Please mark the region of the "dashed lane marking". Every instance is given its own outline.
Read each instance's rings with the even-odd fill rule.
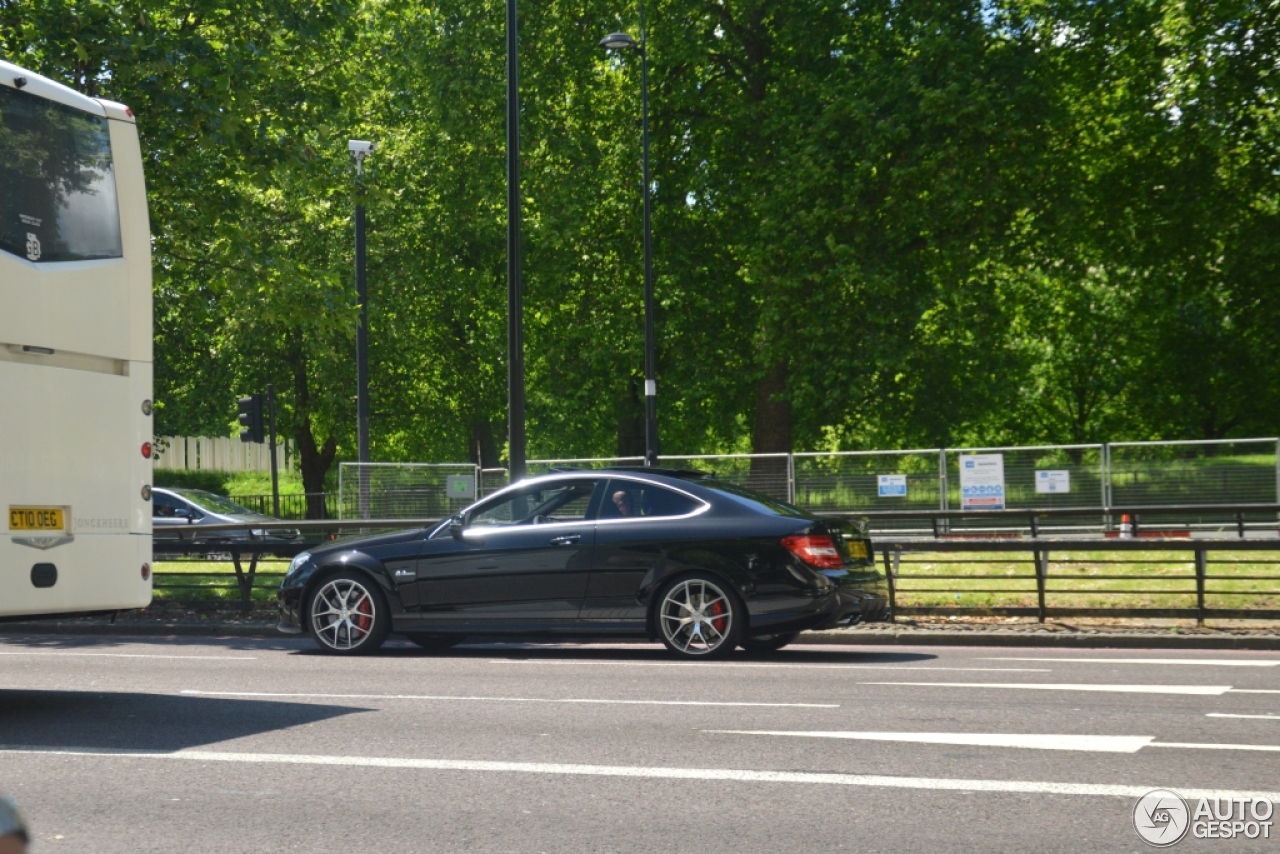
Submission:
[[[779,736],[969,746],[1090,752],[1135,753],[1144,748],[1162,748],[1267,752],[1280,752],[1280,745],[1156,742],[1153,736],[1117,736],[1050,734],[960,733],[869,732],[849,731],[702,730],[713,734]]]
[[[1223,713],[1207,713],[1207,717],[1230,718],[1257,719],[1276,720],[1280,720],[1280,716],[1264,714],[1245,714]]]
[[[31,651],[0,651],[0,655],[9,656],[66,657],[100,657],[119,658],[201,660],[238,661],[247,660],[257,660],[257,656],[186,655],[112,653],[92,652],[81,652],[45,650]]]
[[[838,704],[708,701],[603,699],[581,698],[540,698],[484,696],[432,695],[296,693],[245,692],[182,690],[183,695],[235,697],[337,700],[400,700],[568,704],[739,707],[818,708],[840,708]]]
[[[1231,686],[1161,685],[1143,685],[1064,683],[955,683],[933,682],[861,682],[857,684],[867,685],[968,688],[1026,690],[1047,690],[1093,692],[1171,694],[1194,695],[1221,695],[1232,690]]]
[[[585,664],[594,667],[605,665],[628,667],[693,667],[701,669],[716,668],[744,668],[755,669],[780,668],[789,670],[802,669],[896,670],[909,669],[913,672],[920,671],[1013,672],[1053,672],[1047,668],[913,667],[908,664],[880,665],[781,663],[736,663],[722,662],[598,661],[593,660],[588,662],[533,659],[493,659],[490,664],[574,665]]]
[[[1121,785],[1010,780],[934,778],[756,770],[601,765],[321,755],[239,753],[196,750],[156,752],[67,747],[0,746],[0,756],[47,755],[89,758],[294,765],[471,772],[508,773],[648,779],[800,784],[972,792],[1035,794],[1137,798],[1160,786],[1155,781],[1140,785]],[[1179,786],[1178,791],[1184,798],[1260,798],[1280,802],[1280,792],[1266,792],[1192,788]]]
[[[977,659],[987,661],[1042,662],[1065,663],[1113,664],[1162,665],[1219,666],[1230,667],[1274,667],[1280,664],[1280,660],[1199,659],[1155,658],[1068,658],[1033,657],[1005,657],[988,657]]]
[[[1154,736],[1107,736],[1038,734],[891,732],[727,730],[703,730],[703,732],[716,734],[782,736],[952,745],[1121,753],[1135,753],[1152,742]]]

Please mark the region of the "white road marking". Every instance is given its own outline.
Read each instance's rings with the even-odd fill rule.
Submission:
[[[1152,742],[1154,736],[1102,736],[1080,735],[976,733],[943,733],[820,731],[702,730],[706,733],[784,736],[955,745],[1121,753],[1135,753]]]
[[[1155,747],[1190,749],[1218,750],[1253,751],[1264,752],[1280,752],[1280,745],[1219,744],[1209,743],[1170,743],[1154,742],[1148,746]]]
[[[46,657],[50,656],[67,657],[102,657],[125,658],[154,659],[210,660],[229,660],[233,661],[248,660],[256,660],[256,656],[185,655],[109,653],[91,652],[77,652],[54,650],[30,651],[0,651],[0,655],[13,656],[35,656]]]
[[[897,777],[853,774],[693,768],[600,765],[319,755],[241,753],[187,750],[166,753],[69,747],[37,748],[0,744],[0,755],[48,755],[92,758],[173,760],[184,761],[378,768],[448,771],[514,773],[653,779],[811,784],[973,792],[1098,796],[1137,798],[1160,786],[1155,783],[1140,785],[1119,785],[1034,781]],[[1181,788],[1177,791],[1185,798],[1262,798],[1280,802],[1280,792],[1269,792]]]
[[[1236,689],[1232,688],[1232,693],[1245,693],[1268,694],[1280,694],[1280,690],[1264,689]]]
[[[977,660],[1000,661],[1080,663],[1099,664],[1181,665],[1229,666],[1234,667],[1274,667],[1280,665],[1280,660],[1258,660],[1143,658],[1090,658],[1008,657],[986,657]]]
[[[1047,668],[979,668],[957,667],[912,667],[902,664],[884,665],[828,664],[783,663],[739,663],[717,662],[663,662],[591,661],[587,662],[533,659],[495,659],[488,663],[495,664],[577,665],[586,664],[592,667],[607,665],[627,667],[694,667],[704,670],[708,668],[749,668],[753,669],[780,668],[789,670],[802,669],[844,669],[867,670],[891,670],[900,671],[907,667],[913,671],[1023,672],[1053,672]]]
[[[1146,747],[1267,752],[1280,752],[1280,746],[1266,745],[1155,742],[1153,736],[1113,736],[1046,734],[867,732],[849,731],[818,731],[702,730],[707,733],[724,734],[780,736],[899,742],[927,744],[1096,752],[1135,753]]]
[[[1049,690],[1093,692],[1137,693],[1200,695],[1221,695],[1232,690],[1231,686],[1159,685],[1081,684],[1059,683],[954,683],[932,682],[859,682],[863,685],[885,685],[998,689]]]
[[[1280,716],[1264,714],[1243,714],[1221,713],[1207,713],[1207,717],[1232,718],[1257,719],[1280,720]]]
[[[742,707],[823,708],[840,708],[839,704],[745,702],[631,700],[615,699],[499,697],[495,696],[422,695],[363,694],[282,693],[181,690],[182,695],[270,698],[292,698],[334,700],[404,700],[572,704],[633,705]]]

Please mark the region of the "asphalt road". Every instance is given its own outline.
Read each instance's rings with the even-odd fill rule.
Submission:
[[[17,798],[32,825],[35,853],[57,852],[769,851],[1149,851],[1132,824],[1139,796],[1164,786],[1195,802],[1202,795],[1280,800],[1280,653],[950,647],[793,646],[775,656],[693,664],[673,661],[658,646],[473,645],[434,657],[396,640],[374,658],[338,659],[315,654],[307,641],[0,636],[0,790]],[[1183,839],[1177,851],[1280,851],[1279,810],[1269,839]]]

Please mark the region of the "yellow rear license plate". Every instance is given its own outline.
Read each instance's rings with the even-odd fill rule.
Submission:
[[[9,529],[15,531],[65,531],[64,507],[31,507],[9,506]]]
[[[865,559],[868,555],[866,543],[863,541],[852,541],[847,544],[849,551],[851,557]]]

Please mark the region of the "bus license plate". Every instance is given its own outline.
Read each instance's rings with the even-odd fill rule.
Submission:
[[[59,507],[31,507],[9,506],[9,528],[13,531],[65,531],[64,509]]]

